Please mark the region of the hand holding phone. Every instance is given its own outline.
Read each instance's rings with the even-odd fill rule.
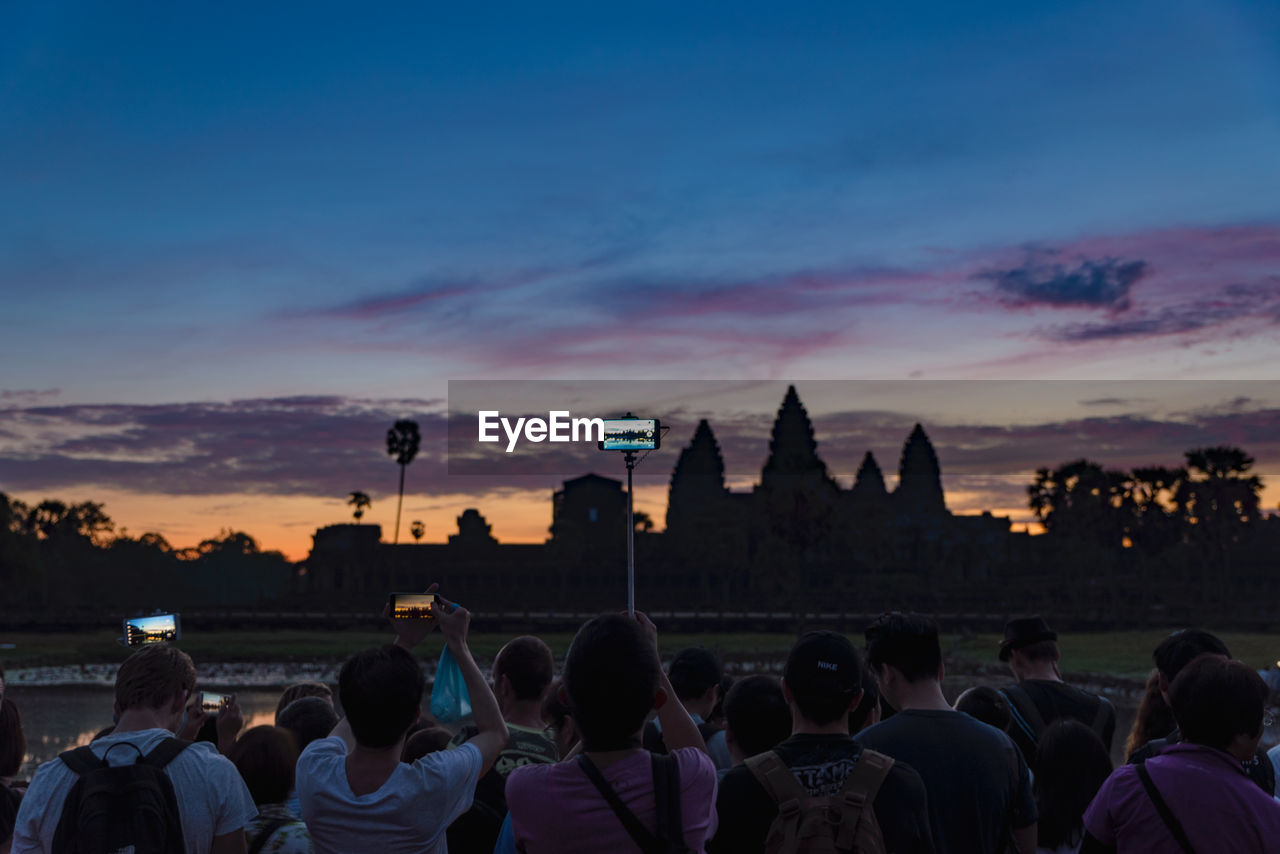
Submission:
[[[410,651],[428,635],[436,624],[438,617],[446,610],[440,603],[440,599],[434,594],[439,585],[434,583],[424,592],[415,594],[405,593],[391,593],[383,614],[391,618],[393,630],[396,634],[396,644]]]

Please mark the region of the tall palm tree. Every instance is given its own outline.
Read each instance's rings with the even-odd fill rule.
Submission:
[[[400,467],[399,494],[393,543],[398,543],[398,534],[404,489],[405,468],[415,457],[420,447],[420,434],[417,422],[410,420],[399,420],[387,431],[387,453],[392,456]]]
[[[371,508],[371,499],[368,494],[361,491],[352,491],[348,497],[347,504],[353,507],[353,516],[357,522],[361,519],[366,509]]]
[[[425,535],[425,526],[423,522],[419,520],[415,520],[411,524],[410,532],[416,543]]]

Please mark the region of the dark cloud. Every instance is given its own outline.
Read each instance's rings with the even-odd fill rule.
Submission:
[[[61,389],[0,389],[0,406],[30,406],[57,398],[61,393]]]
[[[1057,252],[1041,252],[1032,254],[1022,266],[1010,269],[982,271],[975,278],[992,282],[1002,302],[1016,306],[1086,307],[1107,309],[1113,312],[1124,312],[1131,307],[1130,294],[1132,287],[1150,272],[1148,262],[1141,260],[1124,261],[1116,258],[1082,259],[1073,267],[1051,261]]]
[[[1106,397],[1092,399],[1079,401],[1080,405],[1090,407],[1104,407],[1131,406],[1145,401],[1145,399],[1137,398]]]
[[[1053,340],[1070,343],[1144,338],[1192,333],[1243,320],[1259,319],[1274,325],[1280,323],[1280,283],[1273,285],[1228,285],[1212,296],[1154,309],[1145,309],[1128,313],[1124,316],[1101,321],[1064,324],[1043,329],[1040,333]]]

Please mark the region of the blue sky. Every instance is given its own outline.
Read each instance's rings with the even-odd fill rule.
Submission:
[[[0,261],[5,405],[56,404],[164,404],[302,395],[427,399],[443,394],[446,379],[498,377],[906,378],[1087,377],[1268,379],[1275,376],[1280,289],[1280,10],[1274,3],[834,4],[394,4],[189,7],[47,2],[0,10]]]

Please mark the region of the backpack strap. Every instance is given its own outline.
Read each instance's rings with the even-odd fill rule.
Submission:
[[[679,769],[677,759],[671,755],[660,756],[651,754],[651,760],[656,806],[656,839],[665,845],[667,849],[685,850]]]
[[[1112,705],[1106,697],[1097,694],[1099,702],[1099,706],[1091,727],[1094,733],[1109,747],[1105,737],[1105,731],[1109,716],[1113,714]]]
[[[665,848],[643,825],[635,815],[621,800],[594,764],[584,753],[578,756],[578,764],[595,787],[608,803],[623,825],[627,832],[645,854],[663,854]]]
[[[1038,743],[1039,735],[1046,729],[1046,724],[1037,706],[1028,694],[1016,684],[1005,688],[1000,691],[1005,697],[1009,704],[1014,724],[1028,737],[1033,745]]]
[[[778,816],[785,831],[780,850],[796,850],[799,821],[794,820],[801,811],[801,803],[809,795],[775,751],[771,750],[746,759],[744,764],[778,806]]]
[[[94,770],[104,767],[108,764],[105,759],[101,759],[86,745],[63,753],[59,755],[65,766],[79,777]]]
[[[1161,818],[1185,854],[1196,854],[1181,825],[1158,790],[1143,763],[1137,763],[1136,770],[1139,778],[1147,794],[1155,806]]]
[[[839,793],[841,817],[836,836],[837,848],[841,850],[854,850],[854,842],[867,810],[871,810],[879,790],[894,764],[894,759],[864,747]]]
[[[158,769],[163,769],[187,747],[192,743],[172,737],[163,740],[145,756],[137,760]]]
[[[297,820],[290,817],[276,817],[264,826],[254,840],[247,850],[247,854],[259,854],[273,835],[281,828],[285,825]]]

